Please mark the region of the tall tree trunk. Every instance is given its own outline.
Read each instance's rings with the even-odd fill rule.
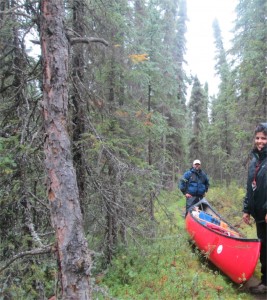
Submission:
[[[150,219],[153,220],[155,219],[154,214],[154,200],[153,191],[151,191],[150,194],[149,203],[149,207]],[[152,163],[152,145],[150,129],[149,128],[148,146],[148,163],[151,167]],[[148,111],[150,114],[151,110],[151,84],[149,84],[148,89]]]
[[[43,104],[44,124],[46,133],[46,137],[44,149],[46,157],[45,164],[48,176],[47,185],[48,196],[51,206],[51,215],[52,221],[56,234],[59,270],[61,278],[62,295],[63,299],[91,299],[89,281],[89,276],[91,264],[91,259],[84,233],[79,198],[76,175],[73,165],[71,153],[70,139],[67,129],[68,99],[68,94],[67,85],[69,56],[68,53],[68,42],[64,30],[64,4],[63,0],[45,0],[41,2],[41,46],[43,58]]]
[[[84,67],[85,69],[84,56],[84,52],[83,45],[84,44],[80,43],[73,48],[72,70],[73,84],[73,93],[72,98],[74,109],[73,122],[74,126],[73,133],[73,149],[74,157],[73,155],[74,164],[77,174],[77,182],[79,191],[81,207],[82,212],[84,212],[85,186],[85,182],[86,172],[84,160],[84,150],[82,145],[77,142],[81,140],[82,135],[85,131],[85,124],[86,102],[83,91],[83,87],[86,86],[84,78],[85,78]],[[84,1],[73,1],[73,24],[74,32],[78,34],[81,37],[85,36],[85,5]]]

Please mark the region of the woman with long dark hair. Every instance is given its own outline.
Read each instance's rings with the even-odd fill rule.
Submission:
[[[261,240],[260,261],[261,265],[261,282],[256,286],[249,288],[250,292],[256,294],[267,294],[267,219],[267,123],[261,123],[256,128],[254,134],[254,148],[251,153],[252,157],[248,171],[247,186],[247,190],[243,205],[243,219],[246,224],[249,224],[251,216],[255,219],[258,238]]]

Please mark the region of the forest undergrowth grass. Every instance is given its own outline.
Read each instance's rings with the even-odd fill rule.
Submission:
[[[100,285],[108,288],[110,298],[105,297],[100,294],[95,294],[93,299],[142,300],[171,300],[186,299],[213,300],[218,299],[222,300],[253,299],[252,296],[242,290],[242,287],[234,283],[207,260],[190,241],[184,227],[184,219],[183,215],[185,204],[184,197],[176,191],[169,192],[162,192],[156,204],[155,216],[158,223],[157,234],[154,238],[147,238],[142,240],[141,247],[136,245],[131,245],[126,249],[120,251],[114,259],[112,264],[100,281]],[[255,236],[255,229],[247,228],[248,232],[244,232],[240,221],[244,191],[233,185],[234,186],[225,188],[220,187],[210,188],[208,201],[224,216],[230,218],[230,223],[234,222],[238,224],[239,228],[243,233]],[[164,211],[161,206],[165,207]]]

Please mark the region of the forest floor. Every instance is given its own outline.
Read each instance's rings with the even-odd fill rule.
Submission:
[[[250,287],[257,285],[259,283],[259,279],[258,279],[254,276],[253,276],[245,283],[243,289],[244,291],[248,291]],[[256,300],[267,300],[267,294],[263,295],[253,295],[253,298]]]
[[[255,286],[260,283],[259,279],[254,276],[252,276],[244,285],[240,290],[249,293],[249,288]],[[265,295],[252,295],[253,299],[256,300],[267,300],[267,294],[263,294]],[[185,208],[178,208],[181,216],[184,217],[185,215]]]
[[[230,279],[225,276],[202,255],[196,248],[192,246],[184,229],[185,198],[175,191],[162,193],[155,211],[156,218],[158,222],[157,234],[155,238],[132,245],[117,255],[101,282],[101,286],[107,287],[112,298],[101,298],[98,294],[95,299],[144,300],[175,300],[179,299],[192,300],[226,299],[231,300],[267,300],[267,295],[252,295],[249,291],[249,287],[259,284],[260,272],[260,265],[258,264],[253,276],[243,286],[234,284]],[[226,188],[214,187],[209,192],[209,202],[213,205],[233,224],[237,224],[247,237],[255,237],[255,226],[244,226],[240,221],[242,214],[240,207],[242,207],[243,190],[235,186]],[[160,209],[163,204],[165,209]],[[166,214],[166,207],[169,212]]]

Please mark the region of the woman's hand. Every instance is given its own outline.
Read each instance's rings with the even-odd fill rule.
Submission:
[[[186,198],[191,198],[193,196],[191,194],[187,193],[185,195]]]
[[[250,214],[246,213],[244,213],[243,216],[243,221],[247,224],[251,223],[250,222]],[[266,218],[265,219],[266,221]]]

